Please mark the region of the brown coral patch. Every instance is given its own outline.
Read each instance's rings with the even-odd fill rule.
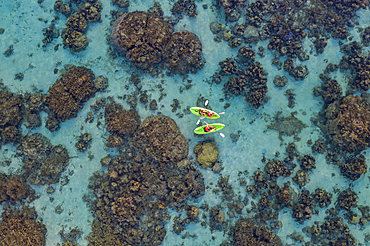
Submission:
[[[57,118],[64,122],[69,119],[77,116],[77,114],[82,107],[82,103],[94,96],[97,90],[94,86],[94,82],[95,76],[93,72],[89,69],[84,67],[73,67],[58,80],[53,85],[49,90],[49,94],[46,98],[46,101],[49,107],[55,114]]]
[[[105,118],[107,129],[110,133],[115,134],[121,137],[131,137],[138,128],[140,124],[140,117],[137,111],[133,110],[134,109],[128,110],[124,110],[122,105],[118,104],[114,102],[110,102],[105,108]]]
[[[155,116],[150,116],[145,119],[136,134],[134,141],[136,145],[145,150],[146,153],[150,155],[156,157],[154,158],[160,161],[171,162],[176,162],[181,160],[187,156],[189,146],[187,141],[181,133],[179,128],[174,120],[167,116],[161,115]]]
[[[203,68],[205,62],[202,58],[202,45],[199,39],[195,34],[185,30],[181,30],[173,33],[165,49],[165,56],[167,59],[165,64],[172,72],[180,74],[195,73],[199,70]]]
[[[40,222],[35,222],[29,219],[24,219],[20,217],[11,217],[3,220],[0,224],[0,245],[7,245],[7,246],[11,245],[34,246],[41,246],[46,245],[46,234],[47,230],[45,226]]]
[[[136,215],[136,214],[140,214],[140,212],[136,202],[133,197],[129,196],[131,197],[119,197],[116,201],[112,203],[112,210],[114,214],[115,217],[120,221],[124,221],[128,222],[135,221],[137,220]]]
[[[354,96],[350,95],[343,100],[339,107],[339,111],[337,117],[333,120],[329,121],[329,135],[331,136],[333,144],[345,151],[350,153],[362,151],[368,144],[370,136],[370,112],[368,107],[363,99],[359,96]]]
[[[163,51],[168,41],[173,30],[169,24],[163,20],[163,18],[152,13],[148,13],[141,11],[134,11],[123,15],[117,19],[112,29],[111,38],[112,45],[120,52],[125,53],[126,57],[134,64],[144,69],[159,63],[163,60]]]

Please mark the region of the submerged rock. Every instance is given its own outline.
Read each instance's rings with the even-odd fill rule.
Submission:
[[[203,143],[199,143],[194,147],[193,151],[196,155],[197,156],[197,160],[202,168],[206,169],[212,165],[216,162],[219,155],[219,152],[217,146],[215,142],[201,142]]]

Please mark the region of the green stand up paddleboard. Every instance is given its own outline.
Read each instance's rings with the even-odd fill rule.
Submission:
[[[215,123],[211,124],[207,124],[213,128],[211,130],[207,132],[205,129],[205,127],[208,125],[205,125],[198,127],[194,130],[194,133],[199,134],[207,134],[211,133],[216,132],[224,128],[225,126],[224,124],[219,123]]]
[[[220,115],[215,112],[214,111],[199,107],[191,107],[190,110],[192,113],[200,117],[203,117],[209,119],[216,119],[220,118]],[[204,112],[202,115],[201,112]],[[210,114],[211,116],[211,117],[209,116]]]

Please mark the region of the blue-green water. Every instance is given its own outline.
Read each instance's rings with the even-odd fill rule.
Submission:
[[[89,178],[98,170],[107,171],[99,161],[110,153],[114,156],[117,151],[108,149],[104,142],[109,135],[104,126],[98,126],[99,113],[92,124],[84,121],[98,97],[112,97],[126,109],[131,107],[122,97],[135,91],[129,80],[132,74],[138,74],[141,81],[142,90],[146,90],[151,99],[159,100],[161,93],[157,85],[161,84],[166,95],[158,104],[158,109],[155,113],[139,102],[136,108],[142,121],[148,116],[159,113],[170,117],[175,120],[185,138],[189,140],[189,156],[195,157],[192,151],[196,144],[207,137],[200,138],[193,133],[197,117],[188,113],[187,107],[195,106],[200,96],[208,99],[213,110],[218,112],[225,111],[219,121],[227,126],[222,131],[225,139],[217,134],[209,135],[216,142],[223,169],[220,173],[198,167],[204,178],[205,194],[197,199],[189,199],[187,204],[199,207],[204,203],[228,211],[227,202],[213,192],[220,175],[227,176],[235,194],[244,198],[247,189],[239,184],[243,177],[248,184],[253,184],[251,177],[254,171],[263,169],[262,157],[274,159],[276,151],[280,153],[280,159],[284,159],[287,143],[294,142],[300,155],[312,154],[316,159],[316,168],[310,174],[306,189],[313,193],[318,186],[333,194],[332,204],[328,208],[334,207],[339,193],[333,190],[345,190],[350,184],[358,196],[358,205],[370,205],[369,178],[366,173],[355,181],[349,181],[341,175],[338,167],[327,163],[324,154],[313,154],[308,141],[314,142],[323,135],[320,129],[312,123],[311,118],[317,116],[324,104],[320,97],[314,97],[313,88],[322,85],[318,75],[323,72],[326,62],[338,64],[343,55],[340,51],[339,39],[330,38],[323,54],[317,54],[313,47],[312,38],[306,37],[303,41],[304,50],[310,55],[310,60],[301,63],[307,66],[309,73],[304,80],[297,81],[284,70],[279,70],[270,62],[275,56],[267,49],[268,39],[252,45],[254,52],[260,46],[265,47],[265,57],[256,55],[256,61],[260,62],[267,73],[268,101],[256,110],[240,96],[224,100],[223,84],[227,82],[227,75],[220,84],[211,84],[206,81],[219,69],[219,62],[237,55],[238,49],[229,47],[226,42],[216,42],[208,24],[214,21],[226,23],[222,8],[215,8],[212,0],[196,1],[198,15],[194,18],[185,17],[175,25],[174,30],[187,30],[196,34],[202,43],[205,66],[195,74],[189,74],[186,79],[179,75],[168,75],[166,70],[158,76],[151,76],[148,72],[144,73],[122,58],[111,58],[109,39],[112,18],[110,12],[118,9],[109,0],[102,0],[101,22],[89,23],[86,33],[90,45],[84,50],[76,53],[62,47],[63,38],[59,37],[43,48],[43,31],[57,15],[54,27],[60,31],[64,28],[67,17],[53,11],[54,1],[1,1],[0,27],[5,31],[0,36],[0,79],[11,92],[19,94],[38,91],[46,94],[61,74],[53,72],[55,68],[62,70],[66,64],[89,67],[97,76],[101,75],[109,79],[109,87],[103,92],[99,92],[84,104],[77,117],[61,123],[59,131],[51,132],[44,126],[48,115],[41,111],[42,126],[31,130],[21,125],[22,136],[37,132],[48,138],[53,145],[63,144],[71,158],[62,178],[68,177],[69,183],[63,186],[60,182],[52,185],[56,191],[50,195],[46,191],[48,185],[31,185],[39,198],[28,204],[36,209],[38,215],[37,220],[45,224],[47,231],[46,245],[55,245],[62,242],[59,233],[63,228],[66,232],[76,227],[84,233],[77,241],[79,245],[88,245],[86,237],[91,231],[91,223],[94,218],[83,198],[88,192]],[[179,236],[172,231],[174,217],[180,214],[185,216],[186,211],[169,210],[171,218],[164,226],[167,232],[162,245],[219,245],[227,239],[226,231],[211,231],[209,226],[203,227],[200,222],[187,224]],[[314,221],[324,221],[326,208],[319,208],[319,213],[300,224],[293,219],[291,209],[285,208],[278,213],[283,226],[275,231],[284,244],[300,245],[286,236],[295,232],[302,234],[302,228],[313,225]],[[278,110],[285,116],[297,111],[296,117],[308,126],[296,136],[282,136],[283,142],[279,138],[279,132],[267,128]],[[22,173],[22,157],[14,144],[2,144],[0,153],[1,171],[8,175]],[[357,10],[359,25],[348,29],[354,41],[361,41],[359,27],[370,26],[370,13],[368,8]],[[359,244],[366,245],[365,235],[370,233],[369,223],[362,226],[345,221]],[[83,153],[76,151],[75,144],[81,132],[91,134],[93,138],[90,149]],[[147,11],[154,1],[137,1],[130,1],[129,12],[136,10]],[[338,70],[331,74],[346,92],[348,81],[347,74]],[[252,206],[249,202],[233,219],[226,215],[226,220],[231,226],[240,216],[253,217],[247,210]],[[275,86],[273,80],[276,75],[286,75],[289,83],[282,89]],[[290,180],[293,188],[298,193],[300,188],[291,179],[299,169],[298,164],[290,178],[277,178],[279,186]],[[288,108],[288,100],[284,93],[288,89],[293,89],[296,96],[294,108]],[[165,16],[170,16],[173,2],[160,1]],[[171,105],[176,98],[182,107],[173,113]],[[240,132],[240,138],[234,143],[230,134]],[[188,80],[192,80],[190,89],[180,92],[179,88],[187,86]],[[10,56],[3,55],[12,44],[14,51]],[[15,79],[17,73],[24,74],[23,80]],[[208,216],[208,211],[202,209],[199,218],[204,214]],[[369,161],[369,153],[366,149],[363,153]],[[62,209],[62,213],[55,213],[58,206]],[[246,176],[238,174],[245,171],[249,172]],[[61,44],[58,49],[53,49],[57,44]],[[183,236],[188,233],[196,237]],[[344,212],[340,211],[339,216],[343,217]],[[12,161],[7,166],[4,161]],[[228,103],[232,106],[223,108]],[[311,239],[305,236],[306,242]],[[358,209],[352,209],[359,214]]]

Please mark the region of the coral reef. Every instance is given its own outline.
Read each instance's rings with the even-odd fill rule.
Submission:
[[[336,204],[340,209],[344,209],[348,211],[349,211],[354,207],[356,207],[358,202],[357,199],[358,197],[356,193],[350,189],[345,189],[347,190],[344,190],[340,193],[336,202]]]
[[[100,20],[101,16],[100,12],[102,8],[102,4],[95,0],[93,5],[87,2],[80,6],[80,7],[78,10],[79,14],[83,16],[87,21],[92,22],[97,22]]]
[[[184,30],[173,32],[173,27],[167,22],[161,16],[154,12],[133,11],[123,15],[116,20],[111,32],[111,43],[113,47],[119,54],[123,55],[135,65],[142,69],[154,68],[158,64],[164,61],[170,71],[180,74],[195,73],[204,66],[205,62],[202,58],[202,45],[198,37],[193,33]],[[178,7],[186,2],[177,2],[174,7]]]
[[[321,95],[326,104],[329,104],[335,101],[340,99],[342,95],[342,90],[339,84],[336,80],[328,80],[330,81],[326,81],[322,86],[322,90]]]
[[[198,163],[199,163],[202,168],[206,169],[212,165],[216,162],[219,154],[217,146],[215,142],[209,142],[205,141],[207,142],[201,142],[196,145],[192,151],[196,154]]]
[[[78,52],[84,50],[89,44],[89,42],[87,38],[83,33],[76,30],[74,30],[70,28],[66,28],[62,30],[62,32],[61,36],[63,40],[64,47],[68,48],[73,52]]]
[[[255,58],[255,53],[252,48],[251,46],[244,46],[240,48],[239,48],[237,57],[237,61],[240,63],[244,64],[248,64],[254,62]]]
[[[284,76],[276,75],[274,78],[273,82],[275,86],[280,87],[284,87],[288,82],[288,80],[286,76]]]
[[[111,38],[111,42],[114,48],[119,52],[126,55],[126,56],[132,63],[141,68],[145,69],[160,63],[163,59],[164,50],[173,31],[172,27],[160,17],[154,14],[148,13],[141,11],[133,11],[135,12],[130,12],[123,15],[117,19],[112,29]]]
[[[112,203],[112,209],[114,216],[120,221],[124,221],[129,222],[136,221],[138,218],[139,213],[140,215],[140,210],[137,205],[138,202],[132,197],[118,197],[116,201]]]
[[[16,95],[6,90],[0,92],[0,146],[2,141],[7,142],[12,142],[16,143],[19,139],[19,135],[18,128],[25,113],[25,109],[22,100],[23,97],[20,95]]]
[[[182,16],[182,15],[186,15],[189,17],[196,17],[197,15],[196,9],[196,5],[194,0],[179,0],[174,3],[172,8],[171,9],[172,14]]]
[[[234,77],[230,77],[227,83],[224,84],[224,90],[226,94],[241,95],[245,95],[246,91],[247,93],[248,84],[248,80],[246,76],[244,75],[239,75],[241,76]]]
[[[316,168],[315,161],[315,157],[314,157],[311,155],[306,155],[301,159],[300,166],[301,168],[306,171],[311,171],[311,170]]]
[[[247,70],[245,74],[248,79],[249,82],[248,87],[248,91],[246,95],[246,101],[248,102],[257,109],[258,108],[263,104],[265,100],[265,96],[268,90],[267,85],[266,86],[267,81],[266,74],[262,66],[259,62],[256,62],[249,65]]]
[[[279,110],[274,118],[273,124],[272,122],[267,128],[269,129],[273,129],[279,132],[279,138],[282,140],[281,136],[284,135],[293,136],[291,135],[299,134],[302,130],[308,126],[304,124],[304,123],[294,116],[293,112],[291,116],[286,117],[284,116],[280,116],[282,112],[280,111]]]
[[[75,30],[79,32],[83,32],[87,29],[88,25],[87,21],[86,20],[83,15],[79,14],[76,14],[71,16],[67,19],[66,26],[69,28]]]
[[[9,217],[3,218],[3,220],[0,224],[0,245],[5,246],[11,245],[34,246],[42,246],[46,245],[46,236],[47,230],[44,224],[40,222],[36,222],[33,220],[28,218],[24,218],[19,216]]]
[[[55,115],[55,117],[63,122],[71,118],[76,117],[78,112],[82,109],[82,104],[95,95],[97,89],[95,86],[95,76],[93,72],[89,69],[84,67],[72,67],[59,79],[49,88],[49,93],[46,98],[46,102],[48,106]],[[101,88],[102,91],[106,88]]]
[[[167,207],[175,209],[184,209],[186,200],[190,197],[197,198],[203,194],[205,189],[202,175],[195,167],[195,163],[185,159],[175,165],[164,165],[159,163],[152,158],[130,152],[123,152],[121,156],[115,158],[109,162],[109,169],[108,174],[95,174],[89,186],[93,191],[98,200],[92,202],[91,207],[95,212],[97,217],[92,224],[92,232],[88,239],[91,243],[112,243],[110,245],[141,245],[144,243],[147,245],[160,245],[166,233],[166,229],[162,226],[170,218],[168,212]],[[199,210],[190,206],[187,210],[190,218],[195,218],[199,214]]]
[[[366,102],[362,97],[349,95],[342,100],[339,105],[335,102],[329,105],[326,111],[327,125],[326,123],[327,131],[327,138],[330,139],[332,144],[342,151],[350,153],[358,153],[367,147],[369,142],[370,132],[369,126],[370,122],[370,114],[369,107]]]
[[[225,15],[226,21],[230,22],[234,22],[238,20],[239,19],[241,15],[240,14],[241,10],[244,8],[245,4],[245,0],[218,0],[219,4],[225,9]]]
[[[60,175],[65,169],[69,162],[69,156],[67,150],[63,147],[61,145],[53,146],[48,139],[39,133],[35,133],[26,136],[20,140],[21,142],[18,148],[23,154],[23,161],[24,165],[23,167],[25,170],[29,180],[34,184],[38,185],[42,185],[48,183],[55,183],[59,182]]]
[[[238,245],[245,246],[249,245],[262,246],[281,246],[282,242],[275,232],[268,228],[264,225],[257,222],[250,218],[246,219],[242,218],[237,221],[232,233],[233,241],[234,245]]]
[[[332,194],[320,188],[318,188],[315,190],[315,194],[314,198],[315,200],[319,205],[321,207],[327,207],[331,204],[332,198]]]
[[[298,170],[296,174],[292,179],[297,185],[301,186],[305,186],[308,180],[309,175],[308,174],[306,171],[302,170]]]
[[[342,175],[351,180],[354,181],[360,178],[362,174],[366,173],[367,171],[367,165],[365,161],[365,157],[362,155],[361,155],[357,158],[352,158],[347,161],[341,165],[340,164],[341,173]]]
[[[8,176],[4,174],[0,174],[0,203],[5,202],[15,203],[16,202],[25,199],[31,195],[32,194],[34,194],[34,191],[22,176],[18,175],[10,176]]]
[[[124,110],[122,105],[118,104],[112,101],[105,106],[105,120],[108,131],[112,134],[114,134],[120,137],[132,137],[139,126],[141,122],[138,112],[132,109],[128,110]]]
[[[278,160],[269,160],[267,164],[265,165],[264,170],[269,177],[274,179],[280,176],[287,177],[291,175],[292,171],[282,162]]]
[[[165,64],[172,72],[180,74],[195,73],[199,70],[203,68],[205,62],[202,58],[202,45],[198,37],[194,34],[188,31],[183,30],[179,31],[173,32],[164,50],[164,57],[166,60]]]
[[[90,134],[86,133],[82,134],[77,138],[79,139],[75,146],[78,151],[82,152],[86,151],[89,146],[90,148],[90,144],[92,140],[92,136]]]
[[[221,69],[220,74],[223,75],[230,75],[237,74],[238,70],[236,62],[232,59],[230,58],[228,58],[224,61],[219,62],[219,63]]]
[[[139,148],[144,150],[144,153],[148,154],[149,156],[153,156],[156,160],[166,162],[176,162],[181,160],[187,156],[189,147],[187,141],[181,133],[180,130],[173,119],[163,115],[158,115],[156,116],[150,116],[145,119],[142,123],[134,137],[133,142]]]
[[[311,237],[311,243],[315,245],[319,245],[324,243],[331,245],[357,245],[357,241],[353,235],[349,233],[349,229],[348,225],[344,223],[342,218],[337,217],[333,217],[327,216],[324,222],[316,222],[314,226],[309,227],[305,227],[303,230],[307,236]]]

